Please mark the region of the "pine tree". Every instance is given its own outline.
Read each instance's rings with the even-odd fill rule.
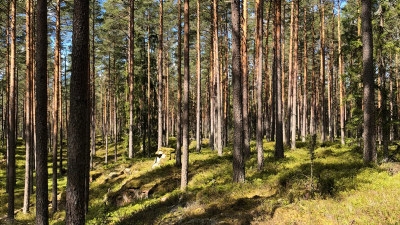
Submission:
[[[176,166],[181,166],[182,138],[182,72],[181,68],[182,62],[181,58],[182,56],[182,36],[181,15],[181,0],[178,0],[178,43],[177,56],[178,60],[177,61],[177,74],[178,78],[177,95],[177,117],[176,121],[177,125],[177,131],[176,152]]]
[[[56,32],[55,36],[54,57],[54,72],[53,87],[54,85],[53,92],[53,103],[52,107],[53,111],[52,120],[52,133],[51,131],[52,139],[52,182],[52,209],[54,214],[58,210],[57,199],[57,187],[58,189],[57,180],[57,151],[58,137],[59,107],[59,96],[60,74],[60,50],[61,52],[60,45],[61,40],[60,31],[60,0],[57,0],[56,5]]]
[[[15,206],[14,202],[15,194],[16,170],[15,154],[16,148],[16,82],[17,84],[16,77],[16,14],[17,16],[16,9],[16,0],[12,0],[10,6],[11,10],[10,25],[10,55],[9,74],[8,105],[8,122],[7,145],[7,182],[8,204],[8,219],[12,221],[14,218],[14,212]]]
[[[189,86],[190,82],[189,65],[189,0],[184,0],[184,77],[183,88],[182,111],[182,160],[181,183],[181,190],[186,190],[188,182],[189,153],[189,93]]]
[[[66,225],[76,225],[85,223],[85,179],[89,179],[86,175],[86,171],[88,162],[89,144],[90,137],[89,132],[89,57],[89,0],[74,0],[74,16],[72,46],[72,70],[70,88],[70,113],[68,135],[68,160],[66,202]]]
[[[257,86],[257,132],[256,130],[257,148],[258,170],[261,170],[263,167],[263,160],[264,156],[263,151],[263,135],[262,110],[263,106],[262,101],[262,78],[263,72],[262,74],[263,62],[263,47],[262,43],[263,37],[263,1],[256,0],[256,54],[256,66]]]
[[[376,153],[376,148],[375,143],[376,139],[375,126],[375,106],[374,102],[375,98],[374,89],[374,76],[373,53],[373,37],[371,17],[371,1],[367,0],[361,0],[361,10],[362,32],[362,39],[363,47],[362,51],[363,55],[363,68],[362,72],[363,76],[363,97],[364,119],[363,130],[364,152],[363,159],[365,163],[376,163],[377,158]]]
[[[233,165],[233,181],[237,183],[243,183],[245,180],[245,166],[243,148],[243,110],[242,93],[243,89],[242,84],[242,72],[241,51],[241,47],[240,16],[241,0],[232,0],[231,3],[232,17],[231,15],[232,23],[232,70],[233,100],[233,112],[234,130],[234,134]]]
[[[36,224],[48,224],[48,169],[47,165],[48,148],[47,110],[47,45],[47,1],[43,0],[37,0],[37,12],[36,32],[37,36],[36,43],[36,77],[35,81],[36,87],[36,160]]]
[[[129,136],[128,153],[129,159],[133,157],[133,140],[134,118],[134,83],[134,18],[135,20],[134,12],[135,8],[134,10],[135,3],[134,5],[134,0],[130,0],[129,3],[129,46],[128,57],[129,61],[128,66],[129,75],[128,79],[129,95]]]
[[[282,87],[281,78],[282,74],[281,67],[281,0],[275,0],[275,19],[274,21],[275,25],[274,36],[275,34],[274,44],[275,48],[274,61],[273,83],[274,81],[274,101],[276,111],[275,112],[275,123],[276,135],[275,154],[275,158],[279,159],[284,158],[283,139],[283,132],[282,109]]]
[[[164,30],[163,29],[164,25],[163,18],[163,0],[160,0],[159,6],[159,20],[158,49],[158,97],[157,95],[158,103],[158,130],[157,149],[160,150],[163,144],[163,95],[164,89],[163,76],[163,44],[164,46],[163,34]]]
[[[27,0],[26,3],[26,64],[26,68],[25,89],[26,87],[25,96],[25,145],[26,151],[25,174],[24,199],[23,210],[24,213],[29,213],[30,197],[31,192],[30,189],[32,182],[31,176],[32,168],[32,163],[33,143],[33,132],[32,127],[33,120],[32,116],[33,98],[32,94],[33,92],[33,56],[32,58],[33,51],[32,46],[33,42],[32,37],[32,17],[33,5],[31,0]]]
[[[201,95],[201,52],[200,45],[201,47],[200,30],[200,0],[197,0],[197,18],[196,25],[197,29],[196,34],[196,52],[197,50],[196,59],[196,72],[197,82],[196,109],[196,151],[200,153],[201,147]]]

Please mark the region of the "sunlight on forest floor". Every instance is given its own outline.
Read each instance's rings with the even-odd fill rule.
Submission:
[[[400,163],[396,162],[385,163],[378,166],[365,166],[362,161],[362,149],[355,145],[341,147],[337,142],[327,143],[317,146],[311,172],[311,164],[308,143],[297,143],[298,150],[286,149],[285,158],[277,161],[273,157],[274,143],[264,142],[265,163],[263,171],[258,171],[255,144],[251,143],[252,153],[246,164],[246,182],[242,184],[232,184],[232,146],[225,147],[223,156],[218,157],[216,152],[208,148],[204,141],[201,153],[195,152],[194,142],[191,147],[188,190],[184,193],[180,191],[180,169],[175,166],[175,156],[171,148],[162,149],[169,153],[163,158],[159,167],[152,168],[155,157],[143,157],[138,153],[134,159],[127,159],[126,154],[126,146],[118,146],[118,160],[114,163],[114,146],[110,144],[108,164],[104,163],[105,148],[99,145],[95,160],[95,167],[91,172],[90,207],[86,224],[252,224],[394,224],[400,220],[400,173]],[[22,208],[24,163],[24,148],[17,148],[17,172],[16,209]],[[66,176],[59,179],[58,195],[60,211],[51,215],[50,224],[65,224],[65,196]],[[5,191],[5,162],[3,158],[4,150],[1,150],[0,173],[0,218],[4,218],[7,212],[7,195]],[[17,224],[34,224],[34,203],[30,213],[25,215],[19,209],[16,216]],[[51,162],[49,168],[49,193],[51,193]],[[172,138],[170,147],[174,147]]]

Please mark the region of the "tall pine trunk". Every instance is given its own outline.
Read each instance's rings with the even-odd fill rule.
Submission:
[[[232,63],[233,105],[234,136],[233,159],[233,181],[237,183],[243,183],[245,180],[245,167],[243,147],[243,108],[242,95],[243,91],[242,82],[242,73],[241,50],[241,37],[240,16],[241,0],[231,0],[232,20]]]
[[[367,0],[361,0],[361,18],[362,24],[363,62],[363,67],[362,71],[363,77],[363,107],[364,111],[363,116],[364,118],[363,131],[364,150],[363,159],[365,163],[376,163],[377,158],[376,151],[375,140],[376,142],[375,119],[375,107],[374,102],[375,98],[374,89],[374,76],[373,53],[373,38],[371,18],[371,1]]]
[[[158,102],[158,127],[157,150],[160,150],[163,144],[163,87],[163,54],[163,22],[163,0],[160,0],[159,7],[159,20],[158,49],[158,98],[157,96]]]
[[[23,213],[29,213],[30,197],[30,188],[32,181],[31,176],[32,166],[33,144],[32,117],[32,104],[33,98],[32,94],[33,66],[32,50],[31,48],[33,40],[32,39],[32,13],[33,5],[31,0],[27,0],[26,3],[26,61],[25,100],[25,146],[26,150],[25,173],[24,200],[23,207]]]
[[[147,143],[148,141],[147,148],[147,155],[150,156],[151,138],[151,128],[150,130],[151,124],[150,126],[151,120],[151,112],[150,114],[151,106],[151,66],[150,47],[150,41],[147,41]],[[147,29],[148,39],[150,39],[150,27],[148,24]],[[149,19],[149,14],[148,16],[148,21]],[[145,147],[144,150],[145,152]],[[178,151],[177,154],[178,156]]]
[[[291,149],[295,149],[296,147],[297,122],[297,89],[298,67],[298,23],[299,5],[299,1],[297,0],[293,0],[292,5],[293,3],[293,25],[292,23],[293,31],[293,40],[292,61],[293,65],[291,73],[292,81],[292,97],[290,98],[292,102],[291,103],[291,118],[290,122],[291,122],[290,128],[291,136]]]
[[[196,36],[196,67],[197,87],[196,116],[196,151],[200,153],[201,147],[201,130],[200,132],[201,126],[201,56],[200,41],[201,43],[200,34],[200,0],[197,0],[197,21],[196,25],[197,29]]]
[[[250,158],[250,142],[249,119],[249,99],[248,101],[249,96],[248,91],[249,87],[248,56],[248,51],[247,44],[248,34],[247,30],[248,26],[248,13],[247,0],[244,0],[243,3],[242,27],[242,32],[243,32],[241,48],[242,56],[242,67],[243,73],[242,71],[243,85],[242,83],[243,89],[243,139],[244,137],[243,144],[243,150],[245,158]]]
[[[36,33],[37,37],[36,52],[36,77],[35,81],[36,87],[36,185],[36,224],[48,224],[48,169],[47,165],[48,147],[47,109],[47,45],[47,1],[43,0],[37,0],[37,12]]]
[[[307,87],[308,81],[307,83],[308,75],[307,77],[308,70],[307,66],[308,67],[307,40],[307,28],[306,23],[304,23],[303,28],[303,61],[302,59],[303,67],[303,84],[302,115],[302,120],[301,137],[302,143],[306,141],[307,132],[307,128],[308,120],[307,122],[308,114],[308,102],[307,98],[308,94],[308,85]],[[306,21],[307,17],[307,9],[305,6],[303,16],[303,21]]]
[[[266,29],[265,48],[265,72],[266,76],[265,81],[265,114],[264,112],[265,118],[265,125],[266,135],[269,140],[272,141],[274,140],[275,127],[274,120],[274,108],[272,93],[273,91],[272,72],[269,61],[270,47],[269,42],[270,32],[269,32],[271,16],[272,16],[273,3],[271,0],[269,3],[268,10],[266,26],[265,31]]]
[[[133,114],[134,108],[134,17],[134,0],[130,0],[129,11],[129,49],[128,53],[129,59],[129,70],[128,68],[129,74],[128,82],[129,90],[129,138],[128,157],[131,158],[133,157],[133,140],[134,118],[134,112]]]
[[[189,59],[189,0],[184,0],[184,77],[183,88],[182,111],[182,157],[181,180],[181,190],[186,190],[188,182],[189,153],[189,93],[190,76]]]
[[[281,78],[282,80],[281,59],[281,4],[281,0],[275,0],[275,30],[274,34],[275,36],[274,43],[275,47],[274,62],[274,80],[273,78],[275,92],[274,99],[276,111],[275,112],[275,125],[276,133],[275,154],[275,158],[279,159],[284,158],[283,133],[282,107],[283,106],[282,101],[282,85]]]
[[[288,66],[288,76],[287,101],[287,108],[286,113],[285,115],[286,119],[284,122],[284,143],[288,145],[291,145],[291,128],[292,110],[293,88],[293,50],[294,40],[293,36],[294,26],[294,1],[291,1],[291,9],[290,30],[289,45]],[[283,55],[285,55],[284,49],[283,51]],[[283,91],[285,87],[283,85]],[[285,34],[284,30],[282,33]],[[284,60],[281,61],[285,62]]]
[[[177,64],[177,77],[178,75],[177,98],[178,103],[177,106],[177,119],[176,123],[177,129],[176,152],[176,166],[181,167],[182,135],[182,82],[182,72],[181,68],[182,48],[182,39],[181,41],[182,36],[181,15],[181,0],[178,0],[178,40],[177,59],[178,57]]]
[[[16,55],[16,0],[11,0],[10,39],[10,55],[9,74],[8,105],[9,103],[8,112],[8,122],[7,145],[7,183],[8,205],[8,219],[12,221],[14,218],[14,211],[15,207],[14,202],[16,175],[15,150],[16,152],[16,114],[15,116],[16,108]]]
[[[264,162],[263,143],[263,120],[262,122],[263,114],[263,110],[262,95],[263,91],[262,88],[262,84],[263,78],[262,80],[263,72],[262,70],[263,66],[263,47],[262,43],[263,37],[263,0],[256,0],[256,57],[255,72],[257,79],[256,86],[257,84],[257,128],[256,132],[257,146],[257,154],[258,170],[262,170]]]
[[[343,61],[343,57],[341,47],[342,47],[341,36],[341,19],[340,14],[341,16],[341,11],[340,0],[338,0],[338,25],[337,23],[338,31],[338,55],[339,53],[338,60],[338,67],[339,73],[338,71],[339,83],[339,95],[340,115],[340,126],[341,144],[344,145],[345,143],[345,100],[344,102],[345,95],[345,91],[344,89],[345,87],[343,75],[344,75]]]
[[[53,107],[52,124],[52,149],[53,153],[52,164],[53,162],[52,169],[52,209],[54,214],[58,210],[57,199],[57,152],[58,136],[59,106],[59,97],[60,63],[60,43],[61,39],[60,34],[60,0],[57,0],[56,11],[56,30],[54,52],[54,63],[53,96],[53,104],[52,109]]]
[[[321,133],[321,142],[324,142],[326,139],[326,128],[327,126],[326,121],[326,117],[325,90],[325,5],[324,0],[320,0],[320,54],[320,102],[321,106],[320,111]]]
[[[216,133],[215,131],[216,139],[216,143],[215,143],[219,156],[222,156],[222,106],[221,81],[219,55],[218,20],[218,0],[213,0],[213,72],[215,81],[214,82],[215,91],[214,95],[215,113],[216,117],[214,122],[215,122]]]
[[[96,53],[95,42],[95,33],[96,11],[95,9],[97,0],[93,0],[92,3],[92,22],[91,51],[91,64],[90,85],[91,83],[90,90],[90,103],[91,107],[90,112],[90,136],[91,140],[90,145],[91,143],[90,149],[91,147],[90,160],[90,168],[93,168],[93,158],[96,154],[96,92],[96,65],[95,67],[96,60],[95,51]]]
[[[68,134],[68,160],[66,201],[66,224],[69,225],[85,224],[85,218],[86,204],[85,197],[85,188],[87,176],[86,171],[88,167],[88,160],[90,135],[89,128],[90,124],[89,119],[89,65],[89,0],[74,0],[74,16],[72,46],[72,67],[70,89],[70,114]]]

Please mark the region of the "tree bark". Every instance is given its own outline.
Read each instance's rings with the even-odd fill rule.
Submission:
[[[390,115],[388,109],[387,103],[388,99],[388,94],[386,86],[387,80],[386,76],[387,74],[385,62],[385,55],[383,52],[383,39],[382,35],[384,32],[384,19],[382,9],[379,15],[380,20],[378,29],[377,52],[378,75],[379,77],[378,81],[379,83],[379,90],[378,94],[380,94],[380,99],[378,98],[379,103],[380,107],[380,117],[381,117],[379,121],[381,122],[380,129],[379,128],[382,141],[382,147],[383,155],[384,159],[388,159],[389,155],[390,128]]]
[[[209,73],[209,78],[208,82],[209,86],[209,112],[208,110],[210,121],[209,119],[210,127],[209,144],[211,149],[214,150],[215,148],[215,118],[216,120],[215,111],[215,100],[214,95],[215,97],[214,82],[214,78],[215,76],[213,67],[214,63],[214,49],[215,48],[211,47],[212,49],[210,52],[210,61],[209,66],[210,64]],[[214,32],[210,32],[210,46],[213,46],[214,37]],[[214,25],[212,21],[211,25],[213,30],[214,30]],[[214,10],[214,6],[212,3],[212,14]]]
[[[257,79],[257,111],[257,128],[256,132],[257,146],[257,154],[258,170],[262,170],[264,162],[263,141],[263,120],[262,122],[263,114],[263,110],[262,96],[263,92],[262,88],[262,84],[263,78],[262,80],[263,72],[262,70],[263,66],[263,47],[262,43],[263,37],[263,2],[265,1],[256,0],[256,57],[255,72]]]
[[[291,77],[292,77],[292,90],[291,105],[292,103],[291,112],[291,124],[290,128],[291,134],[291,149],[296,149],[296,145],[297,123],[297,88],[298,66],[298,23],[299,5],[299,1],[297,0],[293,0],[292,5],[293,3],[293,25],[292,23],[293,29],[293,50],[292,61],[293,65]]]
[[[376,163],[377,158],[376,151],[375,140],[376,142],[375,119],[375,107],[374,102],[375,98],[374,89],[374,78],[373,55],[373,36],[371,18],[371,1],[367,0],[361,0],[362,39],[363,47],[362,51],[363,53],[363,67],[362,71],[363,77],[363,107],[364,111],[363,116],[364,118],[363,131],[364,150],[363,159],[365,163]]]
[[[294,32],[294,22],[295,18],[294,11],[294,1],[291,1],[291,7],[290,5],[291,10],[290,29],[289,45],[288,66],[288,74],[287,103],[286,115],[285,113],[286,120],[284,122],[284,143],[288,145],[292,145],[291,138],[291,129],[292,109],[293,103],[292,105],[293,97],[293,82],[294,84],[293,77],[293,64]],[[285,55],[285,51],[283,50],[282,49],[283,55]],[[282,30],[283,35],[285,34],[284,30],[283,32]],[[283,85],[283,91],[285,87]],[[281,61],[285,62],[284,60]],[[285,71],[284,68],[283,71]]]
[[[329,55],[328,64],[328,83],[327,100],[328,106],[327,104],[328,118],[327,124],[328,128],[328,139],[329,141],[333,141],[335,136],[335,127],[336,127],[334,123],[335,113],[335,100],[334,69],[334,39],[335,27],[334,20],[332,20],[331,25],[331,30],[328,30],[329,50],[328,57]],[[334,15],[334,12],[331,14]]]
[[[68,161],[67,180],[66,203],[66,225],[76,225],[85,223],[85,186],[87,177],[86,173],[81,172],[86,171],[88,160],[90,135],[89,130],[89,90],[89,0],[74,0],[74,16],[72,46],[72,68],[70,88],[70,114],[68,134]]]
[[[315,69],[312,70],[311,81],[311,97],[310,118],[310,133],[313,137],[316,134],[317,130],[317,118],[316,113],[318,94],[318,87],[317,83],[316,83],[318,79],[316,77]],[[312,35],[312,43],[313,49],[311,58],[312,60],[312,69],[316,67],[315,57],[316,59],[315,48],[315,35],[314,22],[314,18],[313,18],[311,23]]]
[[[231,17],[232,21],[232,62],[233,102],[233,110],[234,132],[233,163],[233,181],[237,183],[243,183],[245,180],[245,167],[243,147],[243,101],[242,94],[243,89],[242,84],[242,73],[241,50],[240,14],[241,3],[240,0],[231,0],[231,7],[232,13]]]
[[[248,41],[248,9],[247,4],[248,6],[247,0],[243,0],[243,4],[242,27],[242,31],[243,33],[241,49],[242,53],[242,66],[243,70],[242,74],[243,82],[242,87],[243,85],[243,139],[244,137],[243,144],[243,150],[245,159],[250,157],[250,142],[249,119],[249,96],[248,91],[249,87],[248,56],[247,39]]]
[[[196,53],[197,51],[196,60],[196,66],[197,88],[197,95],[196,100],[197,98],[196,107],[196,151],[200,153],[201,147],[201,95],[201,56],[200,41],[201,43],[200,34],[200,0],[197,0],[197,21],[196,25],[197,29],[196,36],[197,41],[196,42]]]
[[[147,45],[147,137],[148,141],[147,150],[147,155],[150,156],[151,138],[151,131],[150,127],[151,119],[151,74],[151,67],[150,48],[150,27],[148,24],[147,29],[148,38]],[[148,16],[148,21],[149,19],[149,14]],[[144,150],[145,152],[145,147]],[[177,154],[178,156],[178,151]]]
[[[307,45],[307,27],[305,21],[307,21],[307,9],[305,6],[303,16],[304,25],[303,30],[303,60],[303,89],[302,110],[302,123],[301,136],[302,142],[306,142],[307,129],[308,120],[307,122],[308,115],[308,102],[307,98],[308,94],[308,86],[307,88],[308,80],[307,82],[308,76],[307,77],[308,69],[308,62]]]
[[[9,103],[8,112],[8,118],[7,149],[7,183],[8,205],[8,219],[12,221],[14,220],[14,211],[15,207],[14,203],[15,197],[16,167],[15,157],[16,151],[16,85],[16,23],[16,0],[12,0],[10,5],[11,9],[10,22],[10,53],[9,76],[9,90],[8,105]]]
[[[214,96],[215,102],[214,100],[215,105],[216,125],[215,124],[216,130],[215,134],[216,136],[216,143],[215,143],[219,156],[222,156],[222,103],[221,98],[222,100],[221,87],[221,77],[219,68],[220,66],[219,58],[219,54],[218,21],[218,0],[213,0],[213,72],[215,80],[214,84],[216,91]]]
[[[178,60],[177,61],[177,77],[178,75],[177,99],[178,103],[177,104],[177,119],[176,123],[177,129],[176,152],[176,166],[180,167],[182,164],[181,159],[182,149],[182,72],[181,65],[182,59],[181,61],[182,55],[182,36],[181,15],[181,0],[178,0],[178,43],[177,56]]]
[[[325,93],[325,5],[324,0],[320,0],[320,53],[320,86],[321,90],[320,95],[321,109],[320,107],[321,113],[320,112],[321,131],[321,142],[324,142],[326,139],[326,119],[325,112],[326,114]]]
[[[31,177],[31,173],[32,167],[31,167],[33,147],[32,136],[33,136],[32,127],[32,121],[31,117],[32,109],[32,104],[33,99],[31,93],[32,93],[33,67],[33,60],[31,56],[32,52],[31,45],[33,41],[32,38],[32,13],[33,5],[31,0],[27,0],[26,3],[26,64],[25,93],[25,146],[26,150],[25,169],[25,179],[24,194],[23,213],[29,213],[30,197],[30,188],[32,181]]]
[[[96,0],[92,0],[92,38],[91,43],[92,47],[91,56],[92,61],[91,64],[91,72],[90,77],[91,75],[90,81],[91,85],[90,90],[90,102],[91,106],[90,113],[90,132],[91,144],[90,149],[91,147],[90,160],[90,168],[93,168],[93,158],[96,154],[96,92],[95,94],[96,86],[96,65],[95,67],[96,60],[95,51],[96,53],[95,42],[95,33],[96,11]]]
[[[47,109],[47,45],[47,1],[43,0],[37,0],[37,15],[36,32],[37,36],[36,53],[36,128],[36,202],[36,224],[48,224],[48,169],[47,165],[48,147]]]
[[[53,107],[52,124],[52,149],[53,153],[52,158],[52,201],[52,209],[54,214],[58,210],[57,199],[57,153],[58,135],[59,105],[59,95],[60,65],[60,0],[57,0],[56,7],[56,30],[54,52],[54,75],[53,84],[53,104],[52,109]]]
[[[184,0],[184,81],[183,85],[182,114],[182,159],[181,182],[181,189],[182,191],[186,190],[188,182],[189,153],[189,93],[190,76],[189,59],[189,0]]]
[[[338,55],[339,53],[338,60],[339,80],[339,95],[340,115],[340,126],[341,144],[344,145],[345,143],[345,103],[344,99],[345,97],[345,88],[343,76],[344,76],[343,61],[343,57],[341,47],[342,47],[341,36],[341,19],[340,14],[341,16],[341,11],[340,0],[338,0],[338,25],[337,23],[338,29]]]
[[[163,32],[163,0],[160,0],[159,15],[159,31],[158,42],[159,40],[158,47],[158,133],[157,146],[157,150],[160,150],[162,146],[163,142],[163,90],[164,86],[163,81]]]
[[[274,42],[275,46],[274,63],[275,67],[274,68],[274,77],[277,79],[273,79],[275,87],[274,87],[276,95],[274,100],[276,108],[275,117],[276,136],[275,151],[275,158],[279,159],[284,158],[283,137],[283,132],[282,109],[282,85],[281,81],[282,77],[281,62],[281,0],[275,0],[275,38]]]
[[[134,0],[130,0],[129,13],[130,17],[129,22],[129,53],[128,51],[129,59],[129,112],[129,139],[128,156],[129,158],[133,158],[133,139],[134,119],[134,115],[133,110],[134,112],[134,17],[135,19],[134,12]]]
[[[274,5],[273,1],[269,2],[268,10],[266,28],[265,27],[266,34],[265,43],[266,41],[265,50],[265,72],[266,76],[265,81],[265,117],[265,121],[266,137],[272,142],[275,138],[275,131],[274,114],[275,108],[273,98],[273,94],[274,90],[272,81],[273,73],[270,66],[269,59],[270,47],[269,43],[270,29],[270,22],[272,14],[273,5]]]

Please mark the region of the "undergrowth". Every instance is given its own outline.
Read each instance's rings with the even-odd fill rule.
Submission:
[[[180,168],[176,167],[173,153],[163,159],[159,167],[152,168],[154,157],[144,157],[138,153],[134,159],[126,158],[126,149],[119,145],[117,162],[113,161],[113,150],[109,152],[108,164],[104,163],[105,148],[99,144],[94,168],[91,172],[90,205],[85,224],[104,224],[396,224],[400,219],[400,205],[397,201],[400,197],[400,164],[396,162],[385,163],[375,166],[365,166],[362,161],[362,152],[356,145],[342,146],[336,142],[316,143],[311,154],[309,142],[298,142],[296,150],[285,149],[285,159],[277,160],[273,159],[274,143],[264,142],[264,151],[265,159],[263,171],[257,170],[257,159],[254,142],[251,143],[252,154],[246,163],[246,183],[235,185],[232,181],[232,146],[224,147],[224,155],[219,157],[216,152],[208,148],[206,140],[200,153],[194,151],[195,142],[191,143],[188,189],[184,192],[180,191]],[[60,176],[58,187],[60,211],[51,215],[50,224],[65,224],[65,194],[66,176]],[[24,148],[17,148],[19,156],[17,160],[17,171],[18,175],[16,195],[16,209],[22,208],[24,163]],[[5,161],[1,160],[0,166],[0,215],[3,219],[7,211],[7,195],[5,191]],[[34,195],[30,214],[24,214],[19,210],[16,215],[16,224],[34,224]],[[49,171],[49,193],[51,193],[51,169]],[[170,148],[174,147],[173,139]]]

